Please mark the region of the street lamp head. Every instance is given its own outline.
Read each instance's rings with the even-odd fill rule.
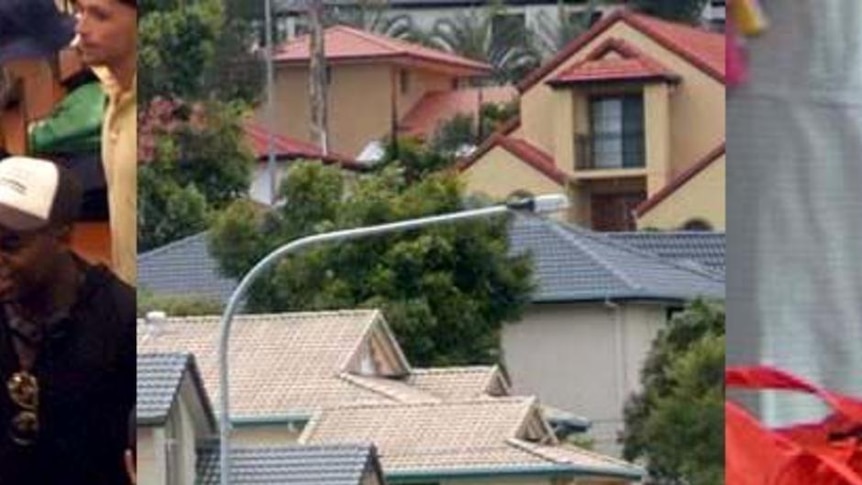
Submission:
[[[542,214],[557,212],[567,209],[570,205],[568,198],[562,194],[548,194],[539,196],[520,198],[510,201],[506,203],[506,207],[511,210],[521,213]]]

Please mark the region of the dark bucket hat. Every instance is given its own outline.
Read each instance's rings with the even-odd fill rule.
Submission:
[[[73,17],[60,12],[53,0],[0,0],[0,64],[19,59],[36,58],[50,56],[70,44],[74,36],[75,22]]]

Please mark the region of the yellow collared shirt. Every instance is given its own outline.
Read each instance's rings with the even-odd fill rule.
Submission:
[[[135,77],[129,90],[123,91],[106,72],[97,72],[102,81],[109,100],[104,119],[102,130],[102,161],[106,178],[110,216],[110,227],[112,247],[112,261],[113,271],[126,282],[134,286],[136,281],[137,227],[137,81]]]

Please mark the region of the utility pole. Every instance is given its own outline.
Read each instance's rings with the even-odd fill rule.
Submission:
[[[310,27],[310,76],[309,80],[311,115],[311,138],[320,148],[324,155],[328,155],[327,104],[328,75],[325,51],[323,17],[323,0],[309,0],[308,7],[308,15]]]

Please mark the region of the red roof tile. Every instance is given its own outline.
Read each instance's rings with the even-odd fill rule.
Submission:
[[[458,114],[466,114],[476,117],[479,111],[479,88],[472,88],[449,91],[439,91],[426,93],[410,110],[399,123],[404,135],[426,138],[432,136],[439,123],[448,121]],[[489,103],[500,104],[509,102],[517,97],[517,90],[511,86],[481,88],[482,103]]]
[[[718,81],[725,83],[725,39],[724,35],[685,25],[666,21],[620,9],[602,19],[591,27],[588,31],[571,42],[548,62],[534,71],[517,86],[522,93],[531,88],[585,46],[617,22],[624,22],[633,28],[643,33],[667,49],[675,53]]]
[[[678,82],[680,77],[657,61],[624,40],[615,38],[611,38],[595,49],[584,59],[547,82],[553,86],[601,81],[656,80],[662,80],[672,82]]]
[[[319,148],[313,144],[288,137],[278,134],[273,136],[276,159],[298,159],[321,160],[328,163],[339,163],[345,168],[355,170],[364,170],[365,166],[345,156],[335,153],[324,156]],[[258,160],[265,160],[268,156],[268,130],[257,122],[246,120],[244,124],[246,139],[250,148]]]
[[[723,141],[721,144],[696,163],[688,168],[677,176],[666,186],[660,190],[651,197],[640,204],[635,210],[635,214],[640,217],[658,205],[670,196],[698,174],[724,155],[726,151],[726,145]]]
[[[558,184],[562,185],[568,180],[568,176],[555,165],[553,157],[538,147],[523,139],[507,136],[519,126],[520,120],[515,120],[502,127],[484,143],[466,160],[459,167],[460,172],[466,170],[493,148],[498,146],[504,149],[525,163],[538,171]]]
[[[443,70],[462,76],[474,76],[487,75],[493,69],[490,65],[438,50],[345,26],[333,26],[324,31],[324,44],[327,60],[334,63],[345,62],[362,62],[388,60],[398,63],[412,65],[418,64],[429,69]],[[306,63],[309,59],[310,35],[301,36],[278,47],[274,57],[276,61],[287,63]]]

